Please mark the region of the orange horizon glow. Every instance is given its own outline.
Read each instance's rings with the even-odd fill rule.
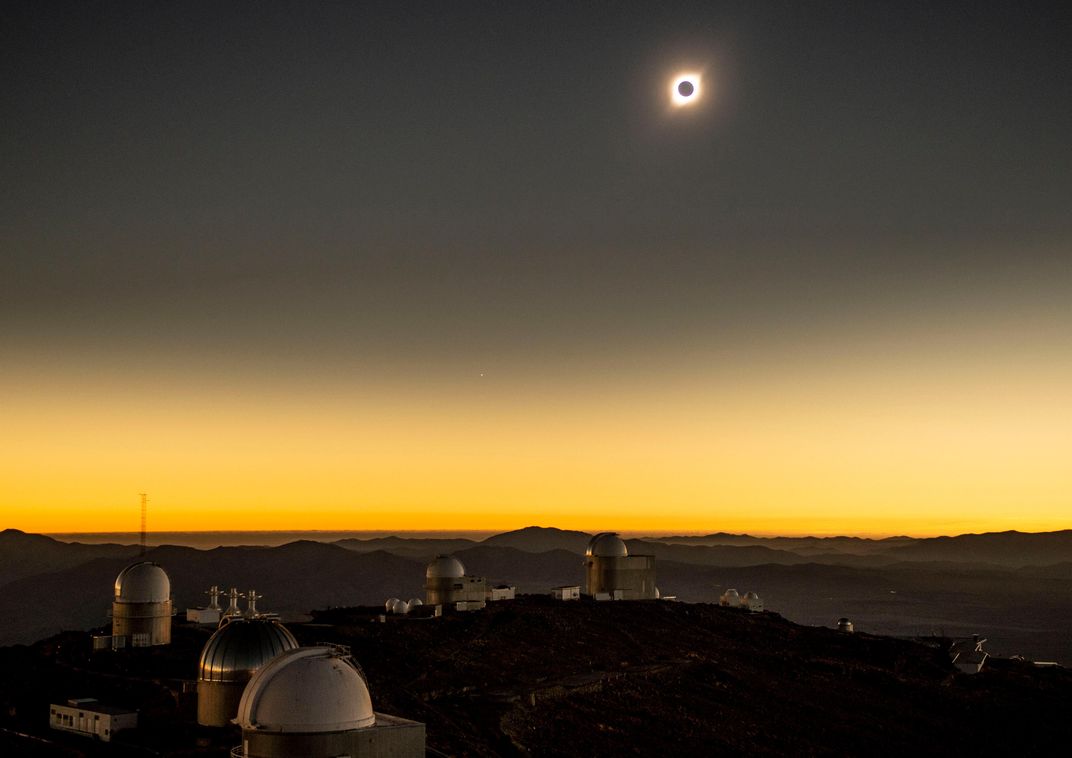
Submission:
[[[441,364],[431,377],[403,364],[392,373],[367,374],[340,361],[309,373],[302,364],[238,366],[211,356],[138,374],[129,356],[20,361],[0,378],[6,403],[0,446],[0,526],[36,532],[126,532],[138,526],[138,492],[149,492],[152,531],[381,530],[504,531],[532,524],[633,533],[855,534],[928,536],[1008,530],[1047,531],[1072,528],[1072,484],[1066,455],[1072,447],[1072,361],[1063,334],[1043,310],[1036,319],[1025,309],[1020,323],[973,321],[970,328],[949,319],[944,330],[924,321],[868,330],[868,340],[823,339],[711,351],[711,357],[692,358],[679,346],[645,346],[645,362],[619,371],[614,363],[588,364],[586,354],[536,368],[521,361],[488,367]],[[995,348],[995,334],[1016,334]]]
[[[1050,533],[1072,529],[1072,526],[1055,526],[1051,528],[984,528],[967,531],[952,530],[928,532],[916,532],[896,531],[892,532],[814,531],[770,531],[763,529],[708,527],[673,529],[626,529],[610,524],[562,526],[556,523],[518,523],[492,529],[481,527],[440,529],[430,528],[408,529],[386,527],[358,528],[346,526],[310,529],[298,528],[197,530],[183,529],[163,529],[146,531],[149,545],[166,543],[154,541],[154,535],[174,534],[179,533],[192,536],[219,534],[245,534],[252,533],[270,535],[281,534],[302,536],[307,535],[312,539],[324,534],[353,533],[374,536],[395,536],[405,539],[425,539],[457,534],[470,535],[476,542],[486,537],[530,527],[551,528],[594,534],[605,531],[614,531],[626,538],[702,537],[719,532],[734,535],[745,535],[757,538],[825,538],[842,537],[875,540],[899,537],[920,539],[1015,531],[1028,534]],[[27,533],[43,534],[64,541],[78,541],[79,536],[96,536],[105,535],[128,538],[131,544],[136,543],[140,537],[140,532],[128,530],[68,531],[41,531],[4,526],[0,529],[15,528]]]

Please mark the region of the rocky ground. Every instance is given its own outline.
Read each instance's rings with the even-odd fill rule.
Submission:
[[[378,609],[340,609],[318,613],[313,623],[290,627],[304,644],[331,642],[348,645],[366,673],[376,709],[427,723],[429,748],[450,755],[651,755],[673,750],[682,755],[921,754],[1053,755],[1072,741],[1072,671],[1040,668],[1014,661],[995,661],[988,671],[972,676],[956,673],[942,650],[908,641],[795,625],[774,614],[753,615],[712,605],[658,602],[557,603],[541,596],[490,605],[485,611],[433,619],[391,617],[378,624]],[[194,679],[198,654],[208,632],[177,624],[171,648],[89,655],[87,635],[73,632],[32,646],[0,649],[0,728],[0,749],[9,741],[28,755],[221,755],[238,740],[237,733],[193,726],[193,695],[183,693],[183,680]],[[126,745],[100,749],[73,736],[50,734],[45,723],[48,700],[87,695],[142,708],[145,728],[125,737]],[[12,731],[41,735],[53,743],[37,743],[13,736]]]

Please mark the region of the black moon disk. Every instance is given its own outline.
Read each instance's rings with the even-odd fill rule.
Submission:
[[[680,82],[677,87],[677,91],[679,95],[686,98],[692,96],[695,90],[695,86],[691,81],[686,80]]]

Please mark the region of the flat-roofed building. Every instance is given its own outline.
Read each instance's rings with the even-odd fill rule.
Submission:
[[[138,721],[138,711],[102,704],[94,698],[67,699],[66,704],[50,704],[50,714],[49,723],[51,728],[71,732],[98,739],[106,742],[110,741],[115,733],[124,729],[136,728]]]
[[[579,600],[581,595],[580,585],[567,585],[552,588],[551,593],[553,598],[557,600]]]
[[[487,601],[515,600],[516,596],[516,586],[510,585],[497,585],[487,590]]]

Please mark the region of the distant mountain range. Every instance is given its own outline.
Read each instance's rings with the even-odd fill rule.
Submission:
[[[762,546],[792,553],[803,557],[835,560],[840,557],[870,557],[873,565],[903,561],[948,561],[1017,567],[1032,565],[1043,565],[1072,560],[1072,529],[1052,532],[1028,533],[1014,531],[929,538],[893,537],[878,540],[854,537],[775,537],[769,538],[719,533],[696,537],[661,537],[650,540],[662,543],[699,546]]]
[[[997,652],[1072,661],[1072,531],[1031,534],[1010,532],[931,539],[767,538],[725,534],[626,541],[631,552],[657,555],[659,585],[663,593],[691,602],[713,602],[727,588],[758,591],[770,608],[799,623],[829,625],[839,616],[852,616],[858,627],[881,633],[910,635],[938,631],[989,636]],[[520,592],[543,593],[558,584],[583,584],[582,556],[590,534],[550,528],[530,527],[481,540],[400,538],[344,539],[334,543],[300,541],[276,547],[224,547],[206,550],[174,546],[153,547],[145,556],[168,569],[177,611],[204,604],[209,585],[255,589],[265,596],[260,607],[290,615],[328,607],[381,604],[385,598],[423,596],[424,568],[431,556],[453,552],[472,574],[486,576],[490,582],[516,584]],[[106,624],[114,576],[140,552],[136,546],[67,543],[7,529],[0,538],[0,645],[31,642],[64,629],[83,629]]]
[[[97,558],[128,558],[138,554],[140,548],[135,545],[103,544],[86,544],[61,542],[46,536],[26,533],[12,528],[0,532],[0,587],[21,578],[55,571],[85,563]]]

